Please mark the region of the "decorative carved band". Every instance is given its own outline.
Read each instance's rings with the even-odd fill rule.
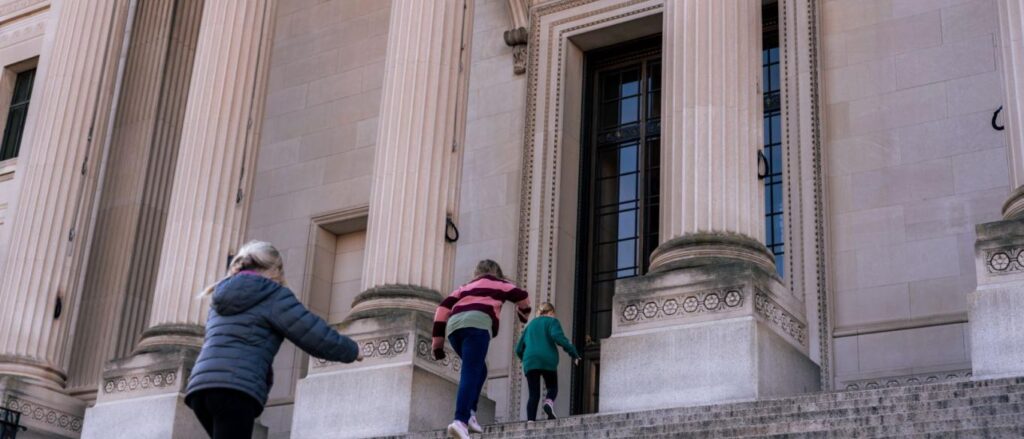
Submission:
[[[791,314],[785,310],[774,301],[767,294],[757,291],[754,298],[754,306],[755,312],[761,316],[764,320],[772,324],[794,340],[801,346],[806,348],[808,344],[808,336],[807,327]]]
[[[148,373],[124,376],[113,377],[105,380],[103,390],[105,394],[122,393],[169,387],[175,384],[178,378],[176,369],[168,369]]]
[[[941,372],[892,377],[876,378],[859,380],[848,382],[845,387],[846,390],[876,389],[886,387],[893,387],[931,383],[942,382],[962,381],[970,379],[973,375],[971,370],[957,370],[955,371]]]
[[[986,269],[988,273],[998,275],[1014,273],[1024,271],[1024,248],[1014,247],[1005,247],[997,249],[988,250],[985,257],[986,263]]]
[[[647,321],[666,319],[690,317],[710,313],[723,312],[741,308],[744,303],[744,295],[741,287],[734,287],[700,292],[683,294],[658,298],[649,298],[633,300],[623,304],[619,317],[620,324],[629,325]]]
[[[389,359],[405,353],[408,347],[408,334],[400,334],[373,338],[369,339],[355,340],[360,347],[364,360],[383,359]],[[322,368],[343,363],[330,361],[322,359],[315,359],[313,366],[314,369]]]
[[[440,360],[435,360],[432,355],[431,340],[421,336],[417,341],[417,347],[416,354],[419,358],[430,362],[453,373],[456,377],[460,374],[461,368],[461,360],[449,346],[445,345],[444,350],[446,355],[444,359]]]
[[[7,395],[5,399],[5,407],[10,410],[21,412],[23,420],[31,420],[37,422],[55,426],[67,431],[75,433],[81,433],[83,418],[82,417],[33,402],[23,400],[14,395]]]

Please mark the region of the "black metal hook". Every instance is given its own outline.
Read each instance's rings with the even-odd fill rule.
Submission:
[[[63,307],[62,300],[61,296],[58,295],[56,298],[54,311],[53,316],[54,320],[57,320],[61,316]]]
[[[997,118],[999,114],[1003,108],[1002,104],[994,113],[991,120],[991,125],[995,130],[1000,131],[1004,130],[1006,126],[1001,126],[997,124]]]
[[[447,217],[446,219],[445,238],[446,242],[451,243],[458,241],[459,237],[459,231],[457,227],[452,220],[451,217]]]
[[[763,150],[758,150],[758,167],[757,171],[759,180],[763,180],[767,176],[768,172],[768,162],[767,158],[763,152]]]

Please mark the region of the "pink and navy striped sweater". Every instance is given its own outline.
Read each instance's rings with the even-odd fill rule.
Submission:
[[[516,306],[517,314],[520,320],[525,323],[531,310],[528,293],[506,280],[486,275],[478,278],[458,288],[442,301],[435,312],[432,336],[432,349],[436,352],[443,348],[447,322],[451,316],[462,312],[473,311],[480,311],[488,315],[492,321],[492,336],[498,335],[500,309],[505,301],[513,302]]]

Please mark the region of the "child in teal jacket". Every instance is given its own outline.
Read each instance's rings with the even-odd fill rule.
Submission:
[[[540,389],[540,381],[543,377],[546,389],[546,396],[543,407],[549,419],[554,419],[554,401],[557,395],[557,369],[559,358],[557,346],[561,346],[578,364],[580,356],[575,348],[565,336],[559,321],[555,317],[555,308],[549,303],[545,302],[538,306],[538,316],[531,320],[524,330],[516,346],[516,354],[522,362],[528,385],[529,395],[527,406],[527,421],[535,421]]]

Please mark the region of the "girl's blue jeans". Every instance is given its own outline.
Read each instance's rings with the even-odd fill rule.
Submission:
[[[453,349],[462,360],[460,381],[457,393],[455,419],[464,422],[468,422],[472,412],[476,410],[480,394],[487,377],[487,368],[485,360],[491,338],[488,330],[476,328],[465,328],[454,331],[448,338]]]

